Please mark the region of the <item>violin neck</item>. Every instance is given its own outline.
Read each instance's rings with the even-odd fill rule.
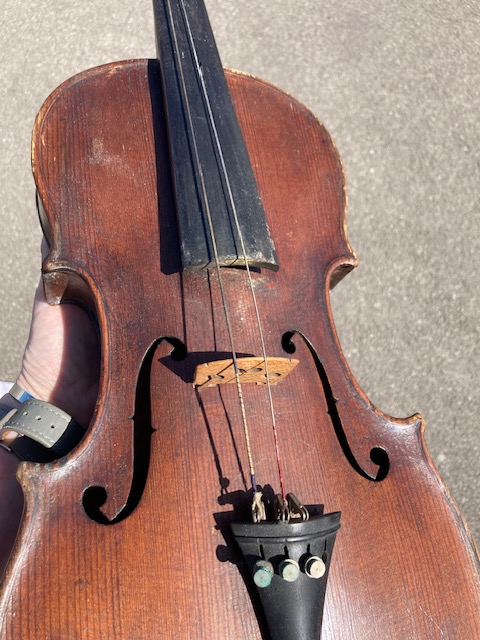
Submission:
[[[181,256],[184,269],[198,269],[216,266],[246,266],[278,268],[276,255],[243,137],[232,102],[203,0],[154,0],[154,12],[158,60],[160,64],[169,135],[171,161],[176,204]]]

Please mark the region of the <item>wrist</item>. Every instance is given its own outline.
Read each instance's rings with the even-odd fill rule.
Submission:
[[[38,370],[34,373],[39,374],[34,377],[29,375],[23,369],[17,378],[16,384],[23,390],[32,397],[38,400],[49,403],[68,413],[79,423],[89,425],[85,422],[83,413],[78,408],[82,406],[81,402],[82,396],[81,391],[77,394],[73,393],[70,386],[58,384],[58,379],[51,378],[47,375],[42,376]]]
[[[48,402],[37,399],[16,384],[10,390],[0,401],[0,443],[2,447],[14,452],[22,460],[38,462],[51,462],[65,455],[79,443],[85,433],[82,427],[66,412]]]
[[[40,375],[35,378],[33,378],[25,373],[23,368],[16,380],[16,385],[31,397],[44,401],[50,401],[52,393],[51,389],[55,386],[53,382],[46,386],[38,383],[38,379],[42,379]]]

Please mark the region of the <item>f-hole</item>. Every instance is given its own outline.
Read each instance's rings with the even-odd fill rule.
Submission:
[[[187,352],[185,345],[177,338],[169,336],[163,336],[154,341],[147,351],[142,361],[137,380],[135,394],[135,406],[133,419],[133,446],[134,450],[132,483],[127,501],[124,508],[110,521],[101,510],[108,497],[107,491],[102,486],[90,486],[83,492],[82,503],[86,514],[95,522],[106,525],[112,525],[126,519],[140,503],[147,481],[149,469],[151,450],[151,438],[155,431],[151,424],[151,402],[150,385],[152,364],[158,345],[165,340],[173,347],[170,356],[173,360],[178,361],[185,359]]]
[[[364,478],[371,481],[379,482],[385,479],[389,473],[390,465],[389,457],[386,451],[381,446],[373,447],[370,452],[370,458],[373,463],[379,467],[376,476],[372,476],[362,469],[355,457],[350,447],[337,407],[337,401],[334,396],[326,370],[313,346],[310,342],[300,331],[293,330],[285,333],[282,337],[282,347],[289,354],[295,353],[296,347],[292,340],[294,335],[297,334],[301,337],[308,348],[311,354],[317,369],[318,374],[320,378],[326,400],[329,417],[343,452],[351,467],[360,475]]]

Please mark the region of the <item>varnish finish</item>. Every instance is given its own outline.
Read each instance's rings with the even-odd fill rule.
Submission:
[[[227,522],[244,515],[247,468],[233,385],[193,390],[193,371],[206,352],[229,352],[216,274],[181,273],[160,96],[153,90],[153,105],[148,80],[156,77],[154,62],[134,61],[97,68],[66,82],[44,105],[34,132],[34,173],[45,210],[44,225],[53,249],[44,266],[51,298],[78,296],[95,304],[101,328],[103,357],[100,399],[88,436],[68,458],[50,466],[22,465],[21,478],[26,496],[26,515],[5,582],[1,604],[1,640],[129,640],[164,639],[261,640],[262,634],[237,563],[240,558],[230,539]],[[315,351],[329,381],[323,381],[310,351],[298,333],[293,338],[300,363],[274,391],[287,485],[307,504],[324,503],[326,511],[343,512],[329,578],[322,640],[479,639],[480,588],[477,557],[471,540],[426,451],[419,417],[396,421],[375,409],[357,386],[341,354],[331,319],[328,287],[357,262],[345,236],[345,184],[340,161],[328,133],[305,108],[275,88],[243,75],[228,73],[228,80],[279,258],[280,271],[253,273],[269,356],[286,356],[281,340],[285,332],[302,332]],[[223,275],[240,352],[258,355],[258,338],[251,322],[253,311],[244,272],[233,268]],[[247,385],[244,392],[255,447],[264,454],[257,464],[258,482],[267,484],[276,474],[266,400],[259,385]],[[387,477],[379,483],[365,478],[349,462],[332,425],[332,400],[355,460],[372,477],[378,470],[369,458],[372,447],[384,448],[391,462]],[[90,486],[104,487],[108,495],[102,512],[116,524],[95,523],[85,512],[81,497]],[[133,424],[143,449],[134,498],[129,498],[134,468]],[[178,340],[187,345],[188,357],[176,361],[168,355]],[[92,498],[87,509],[95,518]]]

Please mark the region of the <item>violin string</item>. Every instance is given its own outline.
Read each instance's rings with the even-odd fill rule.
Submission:
[[[255,494],[258,490],[256,480],[252,450],[245,405],[240,377],[240,370],[238,364],[238,359],[228,307],[227,299],[221,271],[219,256],[211,213],[205,181],[193,125],[193,120],[188,99],[188,95],[181,61],[177,55],[177,60],[179,69],[190,132],[197,173],[201,187],[202,197],[211,237],[217,275],[221,294],[222,302],[232,354],[235,378],[240,407],[252,489]],[[184,5],[182,0],[181,5],[189,34],[191,35],[190,28]],[[172,25],[174,24],[170,2],[167,2],[170,20]],[[179,49],[175,29],[172,30],[177,54]]]
[[[264,360],[268,402],[271,418],[277,466],[282,497],[285,502],[286,494],[283,476],[281,460],[277,425],[270,380],[269,368],[261,319],[246,250],[235,201],[226,165],[223,151],[219,135],[213,114],[201,64],[199,60],[193,36],[183,0],[181,0],[182,9],[190,45],[208,114],[210,125],[213,133],[218,156],[220,161],[234,220],[240,243],[252,298],[261,345],[262,355]],[[212,224],[211,232],[213,240],[214,233]]]

